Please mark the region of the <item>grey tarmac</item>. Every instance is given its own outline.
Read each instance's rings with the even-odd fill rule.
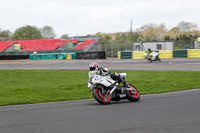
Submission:
[[[126,100],[118,102],[113,102],[109,105],[101,105],[93,99],[87,100],[71,101],[48,103],[33,104],[25,105],[3,106],[0,107],[0,129],[1,133],[199,133],[200,129],[200,114],[199,116],[200,108],[200,89],[195,89],[191,90],[177,92],[173,92],[160,94],[156,94],[142,95],[140,102],[130,102]]]
[[[138,71],[136,70],[149,71],[200,71],[200,59],[162,59],[162,62],[160,63],[157,62],[149,63],[145,60],[130,60],[132,59],[126,60],[109,59],[105,60],[46,60],[32,61],[28,60],[8,61],[0,61],[0,69],[31,69],[52,70],[88,70],[91,62],[96,62],[100,64],[100,66],[103,66],[107,67],[111,70],[133,70]]]

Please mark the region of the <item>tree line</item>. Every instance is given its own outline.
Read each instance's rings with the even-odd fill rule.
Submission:
[[[101,43],[104,44],[108,44],[112,42],[122,43],[126,42],[139,41],[162,41],[175,40],[173,39],[180,40],[189,40],[192,38],[196,38],[200,36],[200,31],[198,26],[194,23],[182,21],[175,27],[169,30],[167,30],[165,25],[163,24],[158,25],[151,23],[146,24],[132,32],[127,32],[113,33],[107,34],[99,32],[93,35],[79,36],[75,36],[80,38],[87,37],[101,37]],[[19,28],[13,33],[8,30],[1,30],[0,28],[0,40],[18,40],[37,39],[54,39],[56,38],[56,34],[54,32],[53,28],[50,26],[44,26],[43,28],[39,28],[35,26],[26,25],[26,26],[21,27]],[[68,34],[64,34],[59,38],[62,39],[68,38]]]
[[[167,30],[165,25],[163,24],[157,25],[152,23],[146,24],[141,27],[137,29],[133,32],[119,33],[109,34],[105,34],[101,35],[101,33],[96,34],[96,36],[103,36],[102,39],[102,43],[108,44],[112,42],[120,43],[124,42],[128,42],[137,41],[137,42],[144,41],[166,41],[175,40],[180,41],[180,40],[188,42],[190,42],[191,39],[197,39],[197,37],[200,37],[200,31],[198,26],[194,23],[182,21],[175,27],[169,30]]]
[[[29,40],[33,39],[31,40],[40,39],[55,39],[56,35],[54,32],[53,28],[50,26],[44,26],[43,28],[39,28],[35,26],[26,25],[26,26],[21,27],[17,29],[15,29],[17,30],[13,33],[8,30],[1,30],[0,28],[0,39],[1,41],[12,40]]]

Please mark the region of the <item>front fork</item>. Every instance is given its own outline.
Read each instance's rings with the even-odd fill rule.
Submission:
[[[126,94],[129,90],[130,91],[134,94],[136,94],[135,88],[134,90],[133,88],[128,86],[130,84],[128,82],[124,80],[123,83],[123,87],[121,88],[125,89]]]
[[[98,88],[101,89],[103,95],[106,95],[104,94],[108,93],[109,90],[106,92],[104,88],[105,87],[99,86],[98,87],[96,86],[94,87],[92,87],[89,92],[93,91],[93,90]]]

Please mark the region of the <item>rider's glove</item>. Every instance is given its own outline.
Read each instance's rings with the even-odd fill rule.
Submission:
[[[92,84],[88,82],[88,88],[92,89]]]

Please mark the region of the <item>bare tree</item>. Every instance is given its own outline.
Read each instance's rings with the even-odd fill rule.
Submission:
[[[57,36],[56,35],[54,32],[53,28],[50,26],[44,26],[41,30],[43,38],[48,39],[53,39]]]
[[[181,22],[176,26],[180,29],[181,32],[191,32],[195,30],[197,30],[198,26],[194,23],[192,23],[183,21]]]

